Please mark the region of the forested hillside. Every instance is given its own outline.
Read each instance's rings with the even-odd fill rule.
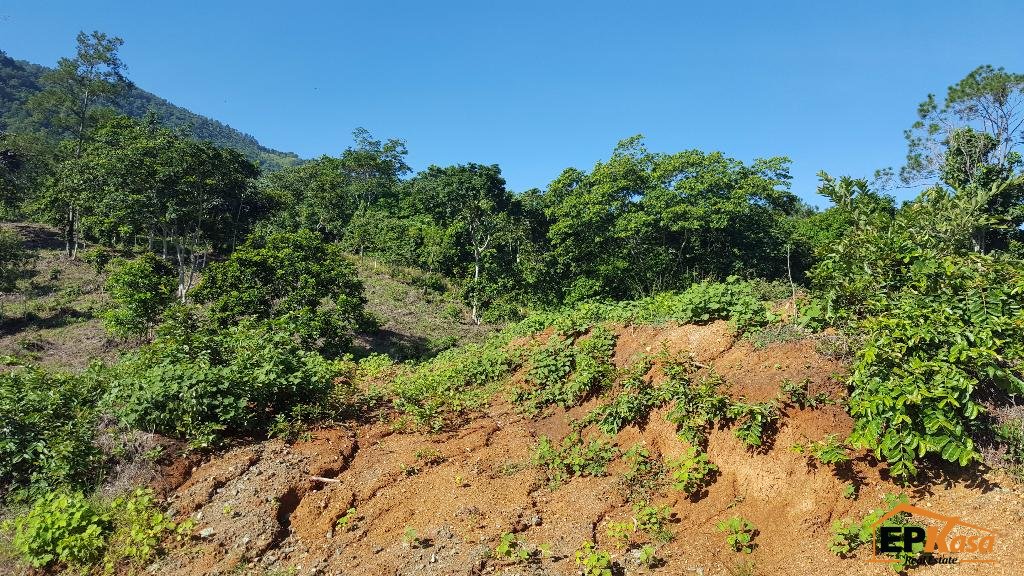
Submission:
[[[275,170],[298,164],[300,160],[297,155],[264,147],[254,138],[216,120],[189,111],[132,84],[111,104],[119,113],[135,118],[142,118],[152,112],[161,124],[169,127],[186,129],[195,138],[240,151],[248,158],[266,170]],[[49,68],[32,63],[14,59],[0,49],[0,132],[15,132],[25,128],[30,122],[31,111],[25,106],[28,98],[42,90],[40,80]]]
[[[157,114],[123,114],[127,85],[117,37],[80,33],[76,52],[48,71],[7,64],[4,102],[25,101],[3,111],[11,130],[0,135],[0,197],[7,220],[0,233],[0,503],[4,504],[0,559],[20,573],[158,574],[513,574],[732,573],[871,573],[876,554],[898,571],[939,572],[949,551],[916,543],[874,550],[877,534],[921,526],[899,505],[918,501],[1003,532],[968,551],[978,566],[1024,563],[1024,534],[1008,528],[1024,520],[1024,415],[1017,400],[1024,386],[1024,75],[982,65],[951,85],[944,99],[928,95],[908,119],[906,163],[873,180],[819,173],[824,210],[803,204],[790,190],[789,159],[781,155],[744,162],[718,150],[649,150],[642,135],[626,136],[593,166],[564,168],[544,189],[510,190],[498,164],[463,163],[412,169],[404,140],[357,129],[344,152],[269,171],[241,151],[202,138]],[[923,192],[900,204],[885,186],[898,178]]]

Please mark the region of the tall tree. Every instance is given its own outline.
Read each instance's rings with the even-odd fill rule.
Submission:
[[[99,121],[103,107],[112,103],[125,87],[124,66],[117,53],[123,43],[122,39],[96,31],[89,34],[80,31],[77,37],[76,57],[60,59],[56,68],[46,73],[41,80],[44,89],[32,97],[28,103],[37,121],[69,139],[73,144],[62,149],[72,164],[80,157],[90,131]],[[62,216],[67,255],[73,258],[78,248],[77,229],[80,206],[79,188],[76,182],[61,181],[50,187],[49,201],[58,206]],[[56,172],[57,179],[74,178],[68,166]]]
[[[471,308],[474,322],[481,322],[480,312],[490,283],[495,279],[486,273],[487,258],[511,231],[512,224],[509,212],[513,201],[512,195],[505,189],[505,182],[497,165],[471,164],[443,167],[431,166],[412,180],[407,201],[415,211],[430,215],[435,221],[447,226],[458,240],[463,250],[468,252],[469,270],[465,293]]]
[[[994,235],[992,226],[979,226],[973,240],[976,251],[1005,248],[1011,237],[1018,234],[1017,228],[1024,222],[1024,186],[1008,184],[1024,165],[1018,146],[1024,142],[1024,74],[1009,73],[1003,69],[985,65],[977,68],[949,89],[942,106],[931,93],[918,107],[919,120],[905,133],[908,144],[907,162],[899,174],[904,183],[942,183],[954,189],[957,194],[986,199],[986,214],[1003,221],[1003,231]]]

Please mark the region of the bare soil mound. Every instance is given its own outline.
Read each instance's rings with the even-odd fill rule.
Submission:
[[[793,444],[849,432],[852,422],[841,406],[833,404],[811,409],[785,408],[776,434],[761,452],[750,452],[728,429],[712,431],[707,454],[721,471],[706,493],[696,500],[668,488],[654,503],[671,507],[673,540],[657,548],[665,564],[653,569],[640,566],[636,550],[616,550],[605,531],[609,522],[630,521],[634,513],[622,483],[623,461],[614,461],[607,476],[576,478],[552,488],[542,471],[530,464],[539,435],[560,437],[568,433],[567,417],[581,417],[588,406],[531,419],[500,397],[488,410],[456,430],[440,434],[397,433],[385,422],[315,432],[312,440],[289,445],[278,440],[235,449],[200,466],[169,497],[174,515],[195,518],[198,538],[177,549],[150,570],[158,574],[322,574],[327,575],[442,574],[578,574],[573,552],[588,539],[610,551],[624,574],[740,574],[743,564],[752,560],[756,574],[892,574],[887,566],[867,562],[867,547],[846,560],[829,552],[830,524],[838,518],[861,519],[870,509],[881,507],[884,493],[907,492],[912,503],[998,531],[994,563],[919,567],[914,573],[1017,574],[1024,556],[1024,541],[1018,529],[1024,516],[1024,497],[1017,487],[994,472],[986,477],[934,477],[928,487],[908,488],[891,483],[883,467],[864,454],[840,469],[809,466],[807,458],[789,449]],[[839,380],[844,365],[817,353],[812,339],[773,344],[761,349],[734,338],[724,321],[702,326],[619,328],[615,362],[622,367],[645,351],[690,351],[698,362],[724,376],[731,396],[757,401],[775,397],[783,380],[809,380],[811,393],[826,392],[835,398],[846,394]],[[614,438],[622,451],[640,443],[660,458],[676,457],[686,446],[659,409],[641,426],[629,426]],[[523,541],[550,548],[550,556],[526,563],[512,564],[489,557],[501,534],[512,531]],[[737,514],[757,526],[753,554],[732,553],[715,524]],[[860,486],[858,499],[843,498],[844,487],[851,482]]]

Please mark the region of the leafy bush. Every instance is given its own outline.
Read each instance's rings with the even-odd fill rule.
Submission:
[[[700,452],[697,447],[691,446],[680,457],[668,461],[666,466],[671,476],[673,488],[681,491],[689,496],[693,496],[700,493],[712,479],[714,474],[718,469],[716,465],[709,461],[706,453]]]
[[[350,382],[340,378],[347,366],[343,361],[328,360],[316,353],[305,350],[280,326],[246,322],[221,331],[205,327],[189,312],[183,311],[178,318],[162,326],[154,342],[126,356],[116,368],[106,403],[125,425],[188,439],[195,445],[208,446],[224,435],[243,434],[265,434],[277,415],[316,408],[331,398],[347,398],[352,391]]]
[[[22,238],[15,232],[7,230],[0,230],[0,291],[10,291],[14,289],[24,267],[30,258],[30,254],[24,247]]]
[[[853,446],[874,449],[876,456],[887,461],[894,476],[906,478],[916,473],[918,460],[930,453],[963,466],[979,457],[973,438],[980,430],[979,417],[984,410],[978,398],[979,391],[992,384],[1010,392],[1024,391],[1021,369],[1024,353],[1024,265],[1007,255],[971,252],[973,233],[993,222],[985,210],[987,194],[952,194],[933,188],[892,215],[872,213],[857,214],[858,225],[811,273],[830,317],[850,320],[865,337],[851,371],[849,409],[856,422],[851,438]]]
[[[637,503],[633,505],[634,513],[634,524],[637,531],[646,533],[652,538],[658,541],[664,542],[668,542],[673,539],[673,535],[667,526],[671,517],[671,509],[667,506],[654,506],[643,503]]]
[[[106,288],[114,303],[114,307],[106,312],[103,318],[105,327],[116,335],[123,337],[140,336],[147,333],[158,320],[165,309],[174,299],[177,284],[174,274],[175,270],[170,264],[149,252],[130,260],[116,259],[111,263],[112,270],[106,280]]]
[[[93,366],[79,375],[51,372],[31,367],[0,374],[0,488],[21,489],[32,487],[38,490],[64,485],[83,486],[95,481],[103,465],[103,456],[95,443],[99,417],[97,405],[105,391],[106,383],[100,366]]]
[[[812,396],[809,394],[809,390],[810,379],[805,379],[800,382],[795,382],[789,379],[785,379],[780,385],[780,391],[785,402],[790,405],[796,406],[801,409],[812,408],[816,408],[831,401],[827,393],[823,392]]]
[[[806,455],[808,458],[826,465],[834,465],[839,463],[848,461],[850,459],[845,444],[839,441],[835,434],[828,434],[826,438],[820,441],[814,441],[803,444],[795,444],[792,448],[795,452]]]
[[[612,360],[616,338],[609,329],[598,326],[591,328],[589,334],[581,337],[577,335],[586,330],[585,326],[560,326],[556,319],[556,331],[543,346],[536,349],[529,357],[530,368],[526,378],[530,388],[514,391],[513,400],[526,406],[528,411],[535,412],[554,404],[566,407],[576,406],[589,396],[609,384],[614,377],[615,369]]]
[[[780,416],[778,408],[774,402],[748,403],[741,400],[730,405],[727,410],[727,417],[740,421],[734,432],[736,437],[743,441],[748,447],[754,449],[761,448],[765,441],[765,436],[774,432],[775,426]]]
[[[754,546],[753,540],[757,532],[756,527],[749,521],[739,516],[734,516],[726,520],[717,524],[717,530],[726,534],[726,541],[730,548],[737,552],[749,553],[753,551]]]
[[[665,466],[659,459],[653,458],[649,452],[640,445],[636,445],[627,451],[623,456],[628,468],[622,477],[621,484],[627,499],[631,501],[648,501],[660,490],[664,483],[663,476],[665,472]]]
[[[605,440],[597,439],[586,442],[578,432],[572,432],[556,445],[546,436],[541,436],[534,454],[534,463],[544,469],[551,484],[556,485],[571,477],[582,476],[605,476],[607,466],[615,456],[615,447]]]
[[[352,264],[346,259],[340,246],[325,242],[311,232],[302,231],[294,234],[278,234],[263,238],[255,237],[232,253],[226,261],[210,265],[193,295],[197,302],[209,303],[210,318],[218,326],[227,327],[247,318],[258,320],[277,320],[298,336],[305,347],[317,349],[329,355],[340,353],[350,344],[351,334],[362,319],[365,302],[362,285]]]
[[[574,556],[576,565],[580,567],[582,576],[613,576],[615,567],[608,552],[599,550],[593,543],[588,541],[582,544],[580,548],[576,551]]]
[[[909,502],[906,494],[885,494],[884,499],[884,505],[882,509],[872,510],[863,518],[859,521],[845,520],[836,520],[831,527],[832,537],[830,544],[830,550],[838,556],[845,558],[849,556],[859,548],[874,541],[877,533],[871,527],[885,514],[899,504]],[[913,551],[901,551],[895,555],[896,562],[890,564],[896,572],[900,572],[915,564],[918,556],[924,547],[923,543],[917,543]],[[910,522],[910,516],[904,512],[890,517],[877,528],[916,525]]]
[[[672,381],[671,386],[674,405],[666,416],[667,420],[676,425],[679,435],[693,446],[705,447],[710,433],[717,422],[726,417],[730,404],[729,398],[717,392],[722,382],[721,376],[713,373],[699,383],[693,383],[686,374],[687,369],[677,364],[668,364],[666,373]]]
[[[652,409],[664,403],[665,399],[660,390],[644,378],[652,366],[652,362],[648,358],[643,358],[627,369],[615,395],[612,399],[591,411],[584,420],[584,424],[593,423],[606,434],[615,434],[627,426],[643,422]]]
[[[390,389],[393,396],[395,408],[412,416],[418,423],[436,431],[441,429],[465,413],[482,405],[489,397],[488,387],[504,379],[519,362],[513,353],[505,349],[505,341],[501,338],[495,338],[482,345],[471,345],[446,351],[411,371],[398,374]]]
[[[102,556],[112,524],[110,514],[99,506],[86,499],[81,493],[61,490],[44,494],[35,501],[27,513],[14,519],[8,527],[13,531],[12,546],[24,561],[36,568],[43,568],[59,562],[71,566],[80,566],[96,563]]]

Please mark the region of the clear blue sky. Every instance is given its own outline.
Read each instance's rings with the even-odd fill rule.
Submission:
[[[0,0],[0,47],[14,57],[49,65],[73,51],[75,33],[96,29],[125,38],[122,54],[131,78],[142,88],[256,136],[263,144],[307,157],[338,153],[350,143],[351,129],[363,125],[377,136],[406,139],[413,168],[473,161],[500,164],[512,190],[546,186],[565,166],[587,168],[608,155],[619,138],[645,133],[650,150],[669,152],[692,148],[719,150],[746,161],[759,156],[785,155],[793,158],[794,192],[815,203],[816,171],[868,176],[878,167],[900,164],[905,153],[902,131],[914,121],[916,105],[929,92],[939,93],[983,62],[1024,72],[1024,47],[1020,36],[1024,1],[685,2],[430,1],[284,2],[206,0],[201,2]]]

